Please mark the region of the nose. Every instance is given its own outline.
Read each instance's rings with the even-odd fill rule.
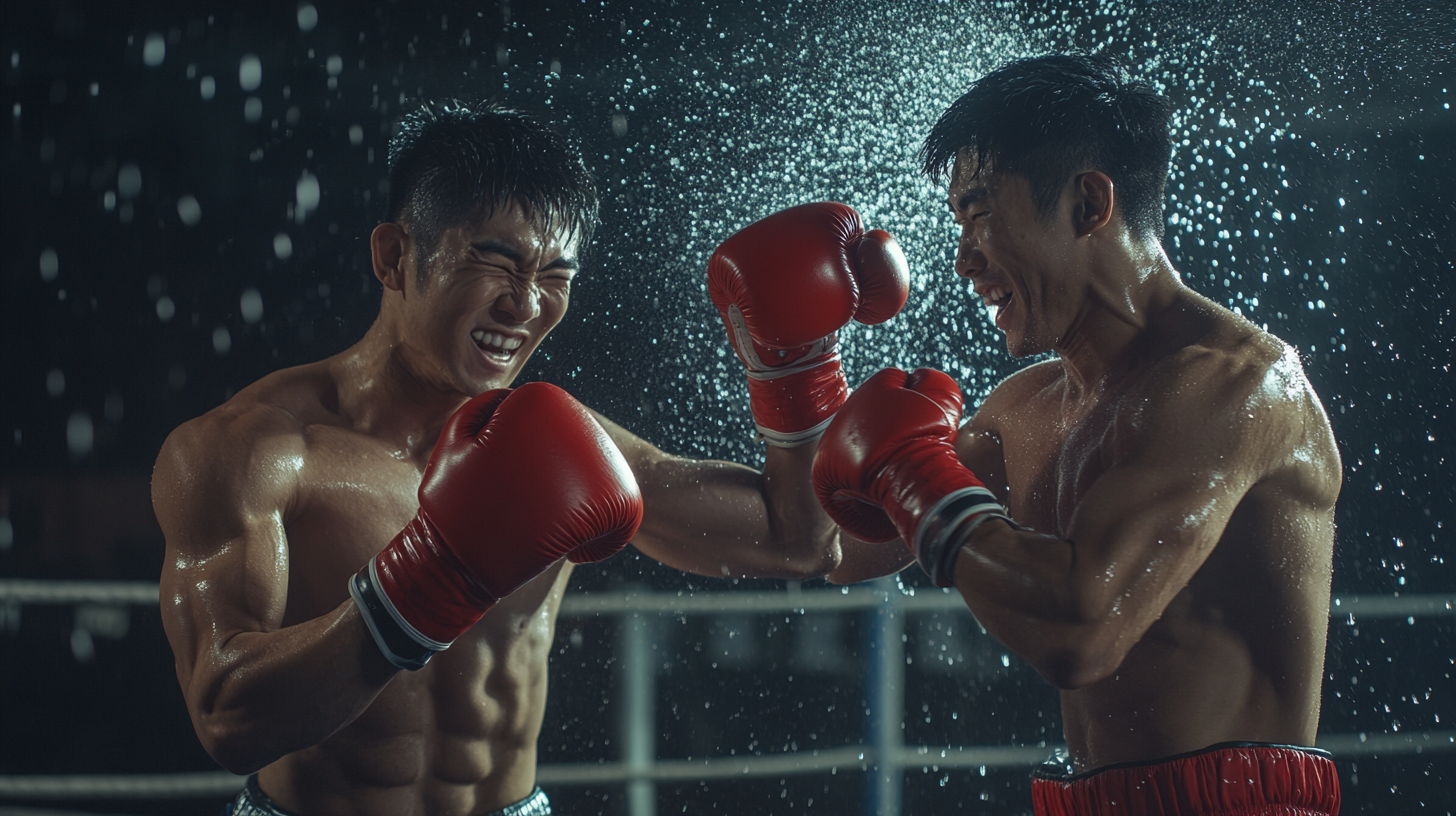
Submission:
[[[524,324],[541,314],[541,294],[539,286],[533,283],[517,283],[497,299],[495,307],[502,317],[512,324]]]
[[[968,279],[985,268],[985,257],[980,251],[971,226],[967,225],[962,228],[955,259],[955,270],[958,275]]]

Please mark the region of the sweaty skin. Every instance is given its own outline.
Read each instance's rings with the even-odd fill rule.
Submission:
[[[1013,374],[994,389],[956,439],[959,458],[999,496],[1023,531],[995,519],[970,534],[955,565],[955,585],[981,624],[1060,689],[1065,733],[1073,761],[1082,769],[1165,757],[1230,740],[1313,745],[1318,718],[1332,569],[1333,511],[1341,480],[1341,465],[1327,419],[1295,352],[1275,337],[1184,286],[1155,240],[1134,238],[1120,220],[1110,179],[1096,171],[1072,178],[1051,216],[1039,218],[1025,178],[1013,173],[973,173],[975,159],[962,153],[953,174],[949,202],[961,229],[956,268],[990,307],[1014,357],[1053,350],[1057,356]],[[846,539],[843,565],[830,579],[847,583],[906,564],[905,552]]]
[[[411,237],[397,224],[381,224],[371,237],[375,272],[386,288],[379,318],[360,343],[329,359],[271,374],[170,435],[159,457],[153,480],[154,505],[168,542],[161,591],[163,618],[186,702],[203,746],[226,768],[239,774],[258,770],[262,789],[286,809],[308,816],[484,813],[524,799],[535,786],[536,745],[546,702],[548,657],[558,609],[573,566],[562,560],[495,606],[477,625],[418,672],[399,672],[379,653],[347,591],[347,580],[414,516],[424,467],[444,421],[471,395],[511,384],[529,355],[564,314],[575,269],[575,242],[512,208],[447,231],[421,285]],[[803,577],[828,571],[838,558],[833,529],[808,484],[814,446],[770,449],[763,474],[736,464],[675,458],[599,416],[639,480],[646,512],[633,546],[670,566],[712,576]]]

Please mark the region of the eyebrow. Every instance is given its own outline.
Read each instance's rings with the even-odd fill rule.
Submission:
[[[988,189],[984,187],[976,187],[968,190],[959,197],[955,203],[950,205],[953,211],[958,213],[965,210],[971,204],[984,200],[988,195]]]
[[[515,248],[503,242],[492,240],[483,240],[471,243],[472,248],[480,252],[500,255],[511,261],[519,267],[524,262],[524,256]],[[562,256],[543,267],[545,269],[560,269],[579,270],[580,266],[576,259]]]

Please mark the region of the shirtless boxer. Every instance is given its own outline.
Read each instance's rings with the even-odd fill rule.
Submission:
[[[990,309],[1013,357],[1055,352],[997,385],[967,424],[957,429],[963,400],[956,384],[941,372],[884,370],[855,391],[821,441],[814,470],[815,489],[841,528],[869,541],[902,540],[909,547],[845,543],[843,564],[830,579],[850,582],[917,560],[938,586],[954,586],[984,628],[1059,688],[1070,763],[1033,774],[1037,814],[1326,814],[1338,811],[1338,779],[1326,753],[1308,748],[1316,737],[1331,582],[1334,507],[1342,469],[1326,416],[1293,348],[1184,285],[1161,246],[1163,193],[1171,151],[1170,102],[1103,57],[1050,56],[1011,63],[981,80],[942,115],[921,152],[927,174],[948,181],[948,202],[960,232],[955,268]]]
[[[536,742],[544,713],[548,657],[556,615],[573,563],[604,558],[626,543],[671,566],[710,576],[801,577],[828,572],[838,561],[835,533],[808,482],[815,443],[847,392],[832,334],[851,319],[885,320],[906,300],[904,260],[888,234],[864,231],[852,209],[830,204],[795,208],[745,230],[754,239],[721,249],[714,257],[712,293],[749,368],[755,422],[770,443],[764,470],[670,456],[542,383],[507,389],[531,354],[561,318],[598,208],[593,184],[576,149],[534,117],[490,107],[428,105],[406,117],[391,145],[389,219],[371,232],[372,264],[384,290],[379,315],[363,339],[335,357],[269,375],[168,437],[153,473],[153,500],[168,543],[161,589],[163,618],[194,727],[207,751],[231,772],[253,774],[230,812],[245,815],[542,814],[551,810],[535,781]],[[779,300],[807,293],[827,306],[794,301],[794,327],[781,332]],[[809,323],[820,328],[812,339],[796,335]]]

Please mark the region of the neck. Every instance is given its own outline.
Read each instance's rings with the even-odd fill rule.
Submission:
[[[1069,396],[1074,399],[1093,394],[1107,377],[1130,367],[1134,362],[1138,340],[1147,332],[1151,318],[1170,305],[1184,286],[1160,245],[1133,243],[1124,244],[1111,263],[1094,264],[1080,306],[1053,348],[1061,359],[1069,379]]]
[[[467,400],[466,396],[428,379],[411,364],[409,351],[382,313],[362,339],[329,362],[339,389],[340,411],[364,434],[394,442],[400,456],[423,461],[427,459],[446,421]]]

